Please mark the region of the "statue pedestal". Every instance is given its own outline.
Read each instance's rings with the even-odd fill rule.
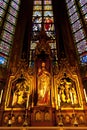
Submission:
[[[31,126],[54,126],[55,124],[55,112],[53,108],[52,107],[42,106],[39,106],[32,108],[31,119]]]

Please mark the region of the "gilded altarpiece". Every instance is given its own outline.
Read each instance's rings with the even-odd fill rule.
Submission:
[[[77,110],[83,110],[83,103],[81,89],[81,85],[79,81],[79,79],[77,73],[77,68],[75,67],[70,66],[66,59],[64,59],[61,61],[60,68],[58,74],[54,75],[54,79],[55,93],[55,101],[56,109],[59,110],[57,109],[66,110],[72,110],[73,108]]]
[[[22,110],[26,108],[28,109],[28,107],[33,106],[33,100],[32,100],[34,88],[34,76],[31,74],[33,73],[32,69],[31,69],[27,67],[26,66],[25,61],[24,63],[22,62],[21,61],[18,69],[15,74],[11,75],[9,78],[8,86],[7,91],[5,103],[5,110],[12,110],[10,109],[17,110]]]

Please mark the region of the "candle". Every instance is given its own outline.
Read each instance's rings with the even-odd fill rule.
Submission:
[[[1,102],[3,93],[3,89],[1,90],[0,99],[0,104]]]
[[[60,108],[60,102],[61,102],[59,93],[58,96],[58,105]]]
[[[27,94],[27,99],[26,108],[28,108],[29,102],[29,94]]]
[[[74,104],[72,92],[70,91],[71,100],[72,104]]]
[[[87,97],[85,89],[84,88],[84,92],[86,103],[87,101]]]

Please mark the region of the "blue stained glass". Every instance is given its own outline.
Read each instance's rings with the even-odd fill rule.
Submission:
[[[80,56],[80,59],[82,63],[87,63],[87,55],[83,55],[85,56]]]
[[[44,11],[44,16],[53,16],[53,11]]]
[[[42,11],[33,11],[33,16],[41,16],[42,15]]]
[[[5,58],[0,56],[0,64],[5,64],[6,60]]]

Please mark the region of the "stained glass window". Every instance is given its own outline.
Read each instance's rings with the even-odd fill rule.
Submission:
[[[5,15],[5,14],[8,4],[9,0],[5,0],[4,2],[4,0],[0,0],[0,27],[2,24],[3,19]]]
[[[50,0],[34,0],[33,9],[32,24],[32,37],[30,45],[30,63],[32,60],[32,56],[31,56],[34,52],[36,46],[39,40],[38,36],[39,36],[40,31],[43,29],[48,37],[49,37],[50,41],[49,39],[49,44],[51,48],[52,49],[56,50],[56,39],[55,32],[54,21],[53,10],[52,5],[52,1]]]
[[[86,17],[87,15],[87,0],[81,0],[77,1],[73,0],[66,0],[66,4],[69,17],[70,22],[73,35],[75,44],[77,49],[77,51],[79,55],[81,63],[85,65],[86,63],[87,65],[87,37],[83,24],[84,24],[82,20],[81,19],[81,18],[79,10],[80,9],[83,16],[84,17]]]
[[[8,0],[1,0],[0,3],[0,25],[1,27],[3,22],[2,32],[1,30],[0,45],[0,64],[5,65],[5,66],[8,65],[10,53],[11,53],[12,46],[14,37],[15,30],[18,14],[20,4],[20,0],[10,0],[12,1]],[[2,19],[4,18],[5,20]]]

